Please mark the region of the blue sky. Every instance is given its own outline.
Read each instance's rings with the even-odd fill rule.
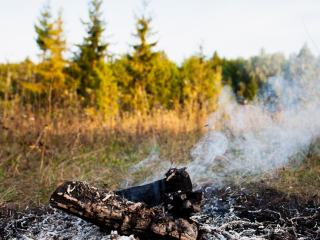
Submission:
[[[159,40],[157,50],[164,50],[171,60],[179,64],[187,57],[197,52],[202,42],[204,55],[211,56],[216,49],[221,57],[233,58],[240,57],[246,58],[258,54],[263,47],[267,53],[282,52],[288,57],[290,53],[297,53],[306,42],[314,55],[320,55],[309,37],[303,23],[303,18],[307,29],[318,49],[320,49],[320,0],[270,0],[266,1],[256,0],[175,0],[153,0],[150,4],[148,10],[153,12],[153,21],[151,25],[157,33],[150,41]],[[27,55],[34,61],[39,61],[37,56],[40,52],[35,41],[36,37],[34,27],[43,5],[46,1],[42,0],[12,0],[0,2],[0,29],[1,33],[0,42],[0,62],[8,60],[15,62],[24,60]],[[137,42],[131,35],[135,30],[134,12],[140,14],[138,10],[141,6],[141,0],[105,0],[102,6],[104,18],[108,23],[104,37],[107,42],[115,43],[108,47],[110,51],[116,54],[122,54],[132,51],[129,45]],[[81,43],[85,33],[84,28],[79,19],[88,20],[88,0],[51,0],[52,14],[56,18],[58,10],[62,7],[68,45],[71,50],[75,50],[74,44]]]

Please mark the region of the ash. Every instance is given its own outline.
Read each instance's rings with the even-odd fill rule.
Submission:
[[[199,224],[202,239],[218,240],[229,239],[304,239],[320,239],[320,207],[315,207],[312,199],[306,204],[301,204],[294,196],[289,199],[286,195],[278,194],[266,188],[254,193],[248,193],[245,189],[237,190],[230,188],[217,188],[207,187],[205,190],[205,197],[201,214],[192,217],[190,218]]]
[[[282,239],[303,240],[320,239],[320,207],[315,205],[315,198],[305,201],[279,193],[275,192],[270,189],[249,190],[232,187],[225,188],[211,187],[205,187],[205,198],[203,201],[202,212],[195,216],[191,217],[191,220],[197,222],[199,227],[199,234],[198,239],[209,240],[217,240],[238,239],[247,240],[270,239],[274,240]],[[82,239],[125,240],[129,239],[134,240],[134,236],[127,237],[118,235],[116,231],[108,231],[74,216],[68,214],[48,206],[45,208],[30,209],[26,211],[13,210],[8,207],[0,207],[0,239],[24,239],[28,240],[35,239],[70,239],[75,240]]]
[[[86,239],[91,240],[134,240],[133,235],[129,237],[118,235],[117,231],[108,231],[81,219],[75,216],[70,215],[60,210],[52,208],[49,206],[43,209],[37,209],[21,212],[7,208],[0,208],[0,239],[22,239],[26,240],[39,239],[48,239],[63,240],[67,239],[74,240]]]

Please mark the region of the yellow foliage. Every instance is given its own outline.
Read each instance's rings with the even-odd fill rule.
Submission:
[[[37,146],[32,145],[28,147],[28,151],[35,150],[39,151],[40,153],[41,151],[41,149]]]
[[[40,83],[33,83],[25,82],[21,82],[22,87],[26,89],[31,91],[40,93],[44,91],[45,90],[44,86]]]

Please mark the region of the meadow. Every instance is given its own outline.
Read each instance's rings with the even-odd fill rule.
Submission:
[[[151,153],[156,154],[162,159],[172,161],[172,166],[187,165],[192,159],[190,151],[198,141],[208,130],[205,126],[209,112],[199,110],[189,113],[182,111],[169,111],[165,109],[153,109],[149,114],[144,116],[124,113],[113,119],[106,120],[97,112],[94,116],[77,107],[60,109],[54,108],[51,119],[44,109],[8,109],[6,116],[1,117],[0,162],[0,205],[14,205],[24,208],[28,206],[43,206],[48,204],[48,199],[58,185],[64,181],[73,180],[86,181],[100,188],[114,189],[126,187],[120,185],[126,179],[130,179],[131,186],[154,174],[151,168],[145,168],[133,173],[128,173],[128,168],[149,157]],[[301,163],[296,163],[293,159],[290,165],[280,169],[275,169],[274,175],[266,174],[249,174],[240,177],[233,175],[227,176],[228,184],[244,187],[267,187],[291,196],[295,195],[307,199],[311,197],[318,198],[320,179],[320,166],[319,141],[314,141]],[[216,183],[212,179],[212,184]]]

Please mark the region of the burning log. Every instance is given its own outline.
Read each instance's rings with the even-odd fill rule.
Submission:
[[[104,228],[116,230],[121,234],[128,235],[134,234],[142,238],[171,239],[193,240],[198,238],[198,225],[188,218],[189,217],[200,211],[203,198],[203,192],[192,192],[192,185],[188,173],[183,169],[170,169],[166,175],[166,178],[146,185],[115,191],[94,188],[83,182],[75,182],[69,181],[59,186],[52,195],[50,199],[50,204],[54,207],[70,213]]]

